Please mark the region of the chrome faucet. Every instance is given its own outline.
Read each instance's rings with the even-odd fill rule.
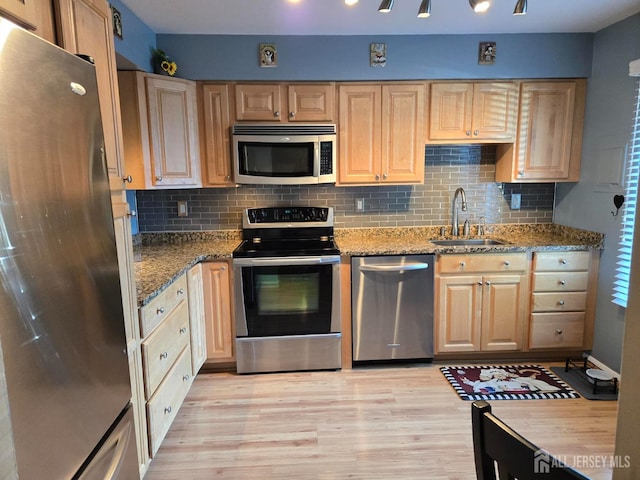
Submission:
[[[486,220],[484,216],[481,216],[479,220],[478,227],[478,235],[480,236],[484,236],[485,234],[485,232]]]
[[[467,211],[466,194],[462,187],[458,187],[455,192],[453,197],[452,206],[452,236],[459,236],[458,213],[456,201],[460,196],[461,202],[461,207],[462,211]]]

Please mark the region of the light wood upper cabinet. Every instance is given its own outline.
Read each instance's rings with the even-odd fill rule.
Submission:
[[[58,42],[61,47],[73,53],[89,55],[94,58],[95,64],[104,135],[106,160],[112,189],[122,189],[125,174],[122,147],[123,143],[121,126],[119,92],[117,79],[116,60],[113,38],[111,9],[105,0],[55,0],[58,28]]]
[[[231,295],[231,280],[228,262],[203,262],[202,266],[204,290],[204,296],[206,331],[206,337],[207,363],[231,362],[235,360],[233,317],[231,307],[232,302]]]
[[[343,185],[354,184],[415,184],[424,182],[424,144],[423,140],[424,118],[424,84],[369,84],[355,85],[345,84],[339,85],[339,138],[338,183]]]
[[[37,8],[39,8],[37,4],[40,0],[0,0],[0,15],[30,30],[37,30]]]
[[[136,71],[120,71],[118,75],[124,137],[125,157],[128,169],[133,177],[133,182],[128,187],[134,189],[151,189],[201,187],[196,87],[195,82]]]
[[[502,145],[498,147],[496,166],[496,182],[570,182],[579,181],[582,137],[586,91],[586,79],[555,81],[528,81],[522,83],[517,138],[514,145]]]
[[[335,83],[324,83],[287,84],[283,83],[271,84],[235,84],[235,108],[236,120],[241,121],[301,122],[334,122],[334,99]]]
[[[482,143],[513,142],[515,138],[518,100],[518,90],[516,82],[477,82],[467,83],[445,82],[434,82],[430,84],[430,100],[429,116],[426,139],[430,143]]]
[[[202,153],[201,157],[202,179],[203,187],[216,186],[222,186],[226,187],[235,185],[233,181],[231,158],[231,140],[230,136],[232,121],[230,100],[232,87],[228,84],[213,84],[205,83],[200,86],[199,97]]]

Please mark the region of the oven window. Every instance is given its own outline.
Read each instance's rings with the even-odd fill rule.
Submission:
[[[314,142],[288,144],[282,143],[239,142],[238,146],[241,160],[239,167],[239,172],[244,175],[272,177],[296,177],[313,175],[314,155]]]
[[[296,335],[330,333],[332,293],[332,265],[311,265],[309,266],[282,266],[242,267],[243,290],[248,336],[252,337],[265,336]]]

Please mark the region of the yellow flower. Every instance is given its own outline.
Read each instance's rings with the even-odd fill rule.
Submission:
[[[161,62],[161,68],[171,76],[175,75],[175,74],[177,70],[177,66],[176,62],[165,60]]]

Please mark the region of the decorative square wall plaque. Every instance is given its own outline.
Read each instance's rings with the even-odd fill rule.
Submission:
[[[496,51],[496,42],[480,42],[479,47],[479,58],[478,63],[482,65],[492,65],[495,63]]]
[[[384,67],[386,64],[386,43],[370,43],[370,66],[375,67]]]
[[[111,6],[112,14],[113,25],[113,29],[114,33],[118,38],[123,39],[123,33],[122,20],[121,13],[113,6]]]
[[[277,46],[274,44],[259,44],[259,62],[261,67],[277,67]]]

